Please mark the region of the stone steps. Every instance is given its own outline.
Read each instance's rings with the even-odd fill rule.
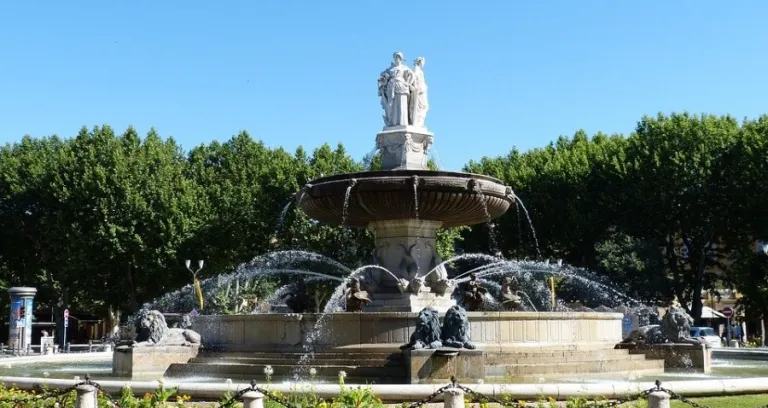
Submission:
[[[559,353],[490,353],[486,354],[486,364],[494,365],[507,364],[534,364],[558,362],[583,362],[606,361],[642,360],[646,359],[630,353],[626,350],[605,350],[601,352],[581,352]]]
[[[290,359],[286,358],[281,359],[269,357],[255,357],[251,358],[247,357],[223,357],[195,357],[188,362],[191,364],[229,364],[280,365],[298,365],[302,362],[299,357]],[[364,356],[349,356],[346,358],[331,358],[325,357],[312,359],[308,366],[323,365],[355,366],[378,367],[385,367],[392,366],[403,367],[404,363],[402,359],[372,358],[368,358]]]
[[[310,367],[316,369],[316,377],[334,379],[338,377],[339,372],[343,371],[347,373],[348,378],[367,378],[371,379],[392,378],[403,379],[405,372],[403,366],[384,367],[376,366],[330,365],[310,365],[305,368],[292,364],[251,364],[227,363],[211,363],[199,364],[190,362],[186,364],[173,364],[165,374],[170,377],[181,376],[223,376],[228,378],[235,377],[260,380],[264,378],[264,367],[270,365],[273,371],[272,378],[290,377],[298,371],[307,371]]]
[[[617,359],[600,361],[584,362],[554,362],[544,363],[510,364],[486,366],[486,373],[490,376],[510,376],[515,377],[537,375],[561,375],[587,373],[640,372],[653,371],[658,372],[664,370],[664,360],[631,359]]]
[[[491,365],[514,365],[537,364],[547,364],[555,362],[560,363],[583,363],[606,362],[639,361],[644,361],[646,360],[644,355],[628,355],[624,356],[612,356],[596,359],[589,359],[583,356],[579,356],[572,358],[555,359],[542,357],[536,358],[526,358],[500,357],[496,359],[486,358],[486,364]]]
[[[268,358],[274,360],[299,360],[308,353],[290,352],[283,353],[279,352],[215,352],[203,351],[197,356],[201,358]],[[357,352],[339,353],[322,352],[314,354],[314,359],[322,359],[326,358],[333,359],[346,359],[357,356],[373,359],[396,359],[403,360],[401,352],[393,353],[389,352],[377,353],[361,353]]]
[[[235,379],[265,381],[264,368],[271,365],[273,371],[272,381],[292,380],[298,373],[305,373],[301,377],[306,379],[309,368],[315,368],[317,378],[327,382],[335,382],[340,371],[346,371],[348,383],[405,383],[409,369],[402,352],[361,353],[317,352],[305,366],[300,365],[304,352],[225,352],[207,350],[185,364],[173,364],[166,373],[169,377],[180,376],[206,376]],[[630,354],[629,350],[604,348],[583,350],[526,350],[511,352],[485,352],[485,373],[488,378],[536,378],[552,376],[585,375],[607,373],[654,373],[663,372],[664,360],[650,360],[641,354]]]

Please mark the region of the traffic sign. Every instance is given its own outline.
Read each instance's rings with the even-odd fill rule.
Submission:
[[[69,314],[69,310],[67,309],[65,309],[64,312],[64,319],[63,317],[64,327],[67,328],[68,326]]]
[[[727,319],[730,319],[734,314],[734,310],[730,307],[726,307],[720,311]]]

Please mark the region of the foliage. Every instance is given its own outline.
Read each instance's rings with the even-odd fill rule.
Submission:
[[[595,272],[608,279],[618,289],[632,298],[646,302],[651,302],[659,300],[671,301],[673,297],[664,265],[663,255],[658,244],[651,242],[645,241],[614,230],[603,240],[595,244]]]
[[[174,311],[185,312],[195,305],[185,288],[192,278],[182,265],[186,259],[207,261],[199,279],[214,278],[271,251],[295,249],[321,253],[353,269],[370,262],[373,237],[369,230],[324,226],[287,205],[306,182],[325,175],[381,168],[379,154],[355,161],[342,146],[323,145],[313,151],[273,149],[243,131],[225,141],[200,145],[184,153],[172,138],[161,138],[153,129],[141,138],[132,127],[119,134],[107,125],[81,129],[74,138],[28,137],[0,148],[0,286],[27,285],[38,287],[37,305],[60,310],[74,304],[79,311],[100,314],[109,309],[132,312],[142,304],[181,287],[175,298],[162,298]],[[451,257],[454,251],[500,253],[507,257],[551,259],[594,270],[596,275],[644,301],[668,300],[675,295],[695,318],[702,311],[701,292],[730,285],[746,291],[752,289],[745,265],[755,240],[768,238],[767,185],[762,179],[768,172],[768,115],[738,123],[733,117],[676,113],[642,118],[631,135],[587,134],[581,131],[525,153],[513,148],[508,154],[468,163],[464,170],[496,177],[512,187],[519,199],[514,211],[488,224],[443,230],[438,233],[438,250],[443,260]],[[241,313],[243,298],[264,299],[278,287],[292,282],[290,278],[275,276],[218,285],[216,278],[204,285],[212,313]],[[330,290],[327,284],[312,284],[308,289],[320,309]],[[322,265],[282,265],[338,275],[338,270]],[[536,243],[523,203],[535,228]]]
[[[508,215],[495,221],[496,243],[504,256],[561,259],[572,265],[589,268],[637,298],[648,301],[669,299],[675,295],[694,317],[700,316],[702,307],[701,294],[703,290],[715,290],[727,280],[735,248],[751,248],[755,239],[768,236],[768,212],[764,211],[768,188],[761,178],[768,170],[764,152],[768,146],[768,116],[739,122],[729,116],[674,114],[642,118],[633,134],[627,136],[597,134],[590,138],[581,130],[570,138],[562,137],[545,147],[523,153],[514,149],[504,156],[468,163],[466,170],[496,177],[512,186],[517,196],[524,200],[535,229],[540,256],[520,201],[516,215]],[[462,249],[466,251],[490,251],[489,228],[476,226],[464,234]]]

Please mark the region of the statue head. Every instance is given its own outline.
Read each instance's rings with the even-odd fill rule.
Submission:
[[[404,56],[402,52],[395,52],[393,55],[393,64],[396,65],[402,64],[404,60]]]
[[[159,311],[143,309],[137,314],[135,323],[137,334],[136,341],[140,342],[151,341],[157,344],[164,337],[168,330],[168,327],[164,317]]]
[[[361,286],[360,281],[357,277],[352,277],[347,285],[348,287],[349,288],[355,290],[361,290]]]
[[[441,337],[444,343],[452,340],[463,345],[465,343],[469,341],[469,322],[466,310],[460,306],[454,305],[446,311],[444,319]]]
[[[439,313],[435,308],[428,307],[421,310],[418,316],[416,330],[425,343],[429,343],[440,339],[441,326],[440,322]]]
[[[425,64],[425,58],[423,57],[417,57],[414,61],[414,66],[423,67]]]

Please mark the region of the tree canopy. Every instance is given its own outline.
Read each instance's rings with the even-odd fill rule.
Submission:
[[[213,142],[184,151],[172,138],[163,138],[153,129],[141,137],[132,127],[119,134],[107,125],[83,129],[74,137],[25,137],[0,149],[0,285],[36,285],[40,305],[61,309],[75,303],[78,308],[100,313],[107,309],[133,311],[143,303],[190,283],[192,278],[183,266],[184,259],[205,259],[203,277],[221,274],[270,251],[297,249],[320,253],[353,268],[370,262],[373,236],[366,230],[325,226],[286,206],[303,185],[319,176],[379,168],[381,160],[375,156],[356,160],[341,146],[323,145],[310,153],[299,147],[293,152],[269,148],[243,131],[223,143]],[[702,314],[701,292],[730,287],[753,291],[755,300],[745,303],[755,314],[768,313],[764,293],[768,286],[753,277],[763,268],[761,258],[754,258],[754,241],[768,238],[768,184],[761,179],[768,171],[768,116],[740,122],[732,117],[677,113],[641,118],[631,135],[587,134],[581,131],[525,153],[513,148],[508,154],[469,162],[464,170],[496,177],[512,187],[519,200],[514,209],[492,223],[440,232],[439,249],[444,259],[455,251],[500,253],[507,257],[557,260],[590,269],[631,296],[646,302],[668,301],[676,296],[695,318]],[[272,291],[275,286],[246,286],[251,291]]]

